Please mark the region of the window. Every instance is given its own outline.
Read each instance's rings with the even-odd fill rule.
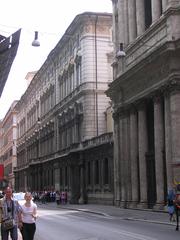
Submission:
[[[12,147],[9,152],[9,155],[12,156]]]
[[[81,62],[79,62],[76,66],[76,86],[79,86],[81,83]]]
[[[77,48],[80,46],[80,36],[81,35],[77,34],[76,42]]]
[[[152,21],[151,5],[151,0],[145,0],[145,27],[146,29],[151,25]]]

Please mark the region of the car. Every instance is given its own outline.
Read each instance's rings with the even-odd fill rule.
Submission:
[[[4,195],[2,191],[0,191],[0,199],[4,197]]]
[[[22,205],[25,203],[25,198],[24,200],[25,193],[23,192],[16,192],[18,193],[13,193],[13,199],[18,201],[19,204]]]

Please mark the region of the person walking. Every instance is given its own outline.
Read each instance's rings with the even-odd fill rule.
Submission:
[[[175,209],[174,202],[175,198],[175,194],[173,190],[174,189],[170,189],[168,192],[167,201],[167,207],[170,219],[170,221],[175,221],[175,215],[174,217]]]
[[[25,202],[21,207],[21,220],[22,224],[20,227],[21,232],[22,234],[23,240],[33,240],[34,238],[35,233],[36,229],[36,225],[37,211],[37,206],[32,200],[32,196],[30,192],[26,192],[24,198],[25,198]]]
[[[56,201],[57,205],[60,205],[61,196],[59,191],[56,191],[55,196]]]
[[[9,233],[10,235],[12,240],[17,240],[18,238],[18,226],[20,218],[20,206],[17,201],[13,199],[13,192],[11,187],[7,187],[4,192],[5,194],[3,198],[1,199],[0,200],[0,209],[1,227],[1,239],[4,240],[8,240],[9,238]]]

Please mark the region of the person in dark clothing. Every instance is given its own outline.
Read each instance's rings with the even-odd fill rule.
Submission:
[[[170,189],[168,192],[167,201],[167,207],[170,219],[170,221],[175,221],[175,215],[174,217],[175,211],[174,201],[175,199],[175,194],[173,190],[174,189]]]
[[[11,188],[9,187],[8,186],[5,190],[5,194],[3,198],[1,199],[0,200],[0,205],[1,231],[1,239],[4,240],[8,240],[9,238],[9,233],[10,235],[12,240],[17,240],[18,238],[18,228],[20,216],[20,206],[17,201],[13,199],[13,193]],[[7,220],[12,220],[12,227],[7,228],[6,224],[5,224]]]

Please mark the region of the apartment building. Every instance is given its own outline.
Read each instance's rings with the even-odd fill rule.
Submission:
[[[16,149],[17,131],[17,113],[15,109],[15,107],[18,101],[14,101],[11,105],[3,120],[1,120],[0,127],[0,164],[3,164],[4,168],[4,178],[13,189],[15,185],[14,168],[16,167],[17,161]]]
[[[58,43],[48,56],[46,60],[34,77],[16,107],[18,114],[17,123],[18,131],[17,154],[17,166],[15,170],[15,177],[16,181],[15,188],[18,190],[29,190],[33,191],[54,190],[67,191],[69,201],[74,203],[81,202],[97,202],[113,204],[113,144],[111,115],[109,110],[110,106],[110,99],[106,96],[105,91],[112,80],[112,70],[111,66],[113,53],[112,36],[112,14],[106,13],[98,13],[86,12],[76,16]]]
[[[151,208],[163,209],[168,189],[174,188],[176,182],[180,181],[180,143],[179,139],[180,135],[180,93],[179,89],[180,71],[180,33],[179,29],[180,19],[180,1],[172,0],[153,0],[149,1],[139,0],[134,1],[120,0],[112,0],[113,10],[113,40],[115,48],[114,52],[113,73],[113,80],[106,94],[112,99],[113,105],[114,127],[114,164],[116,167],[114,178],[115,182],[115,202],[117,206],[128,207]]]

